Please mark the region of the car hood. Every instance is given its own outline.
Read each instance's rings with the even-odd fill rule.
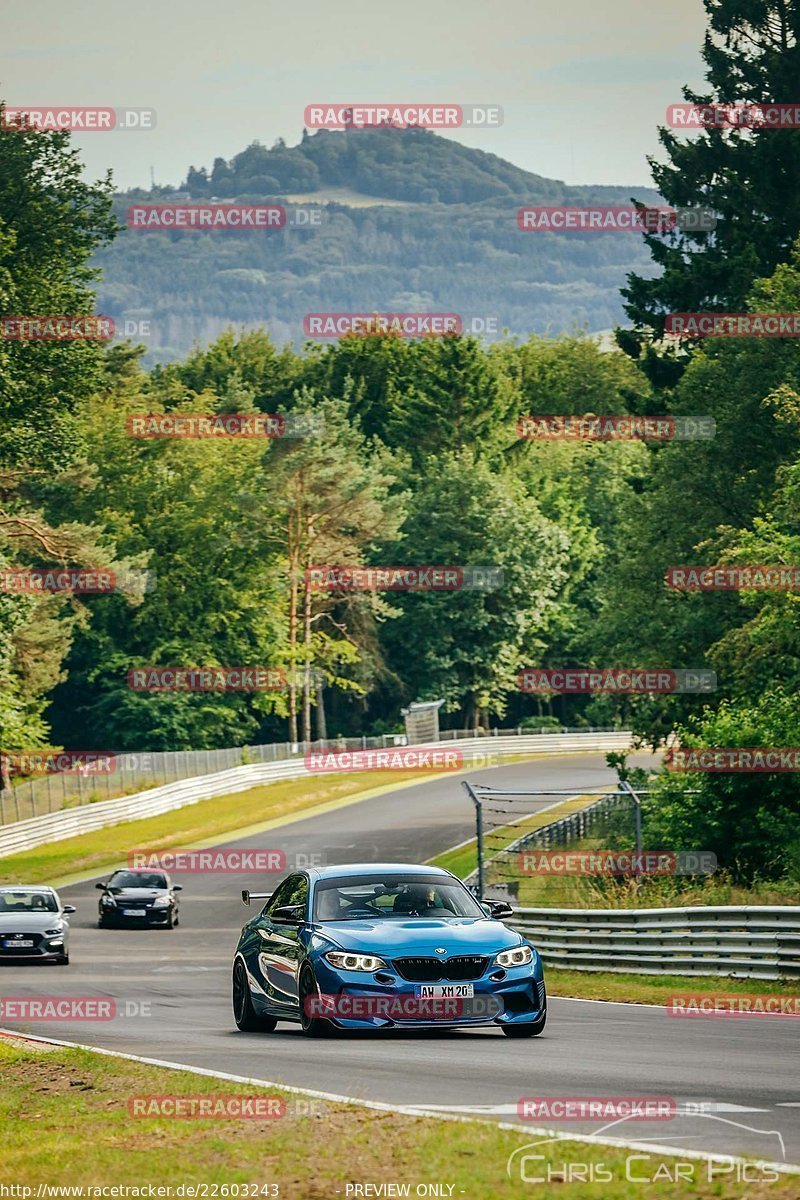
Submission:
[[[405,920],[390,918],[374,920],[358,920],[318,923],[318,931],[342,949],[358,952],[367,952],[394,957],[402,955],[434,955],[437,948],[445,948],[449,955],[466,953],[479,954],[491,954],[522,943],[521,936],[498,921],[486,918],[440,919],[419,917]]]
[[[54,928],[61,923],[62,919],[58,912],[17,913],[4,912],[0,914],[0,933],[9,932],[42,932],[47,929]]]

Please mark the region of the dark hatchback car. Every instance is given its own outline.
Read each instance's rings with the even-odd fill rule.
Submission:
[[[181,884],[173,884],[166,872],[145,870],[118,870],[108,880],[95,884],[102,892],[99,902],[99,913],[98,924],[101,928],[127,926],[157,926],[172,929],[179,923],[179,900],[176,893],[182,890]]]

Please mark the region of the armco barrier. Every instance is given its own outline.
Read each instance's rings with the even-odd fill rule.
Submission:
[[[304,777],[310,774],[301,758],[282,761],[250,764],[215,773],[179,781],[123,797],[58,811],[0,827],[0,858],[44,844],[128,821],[156,815],[214,797],[239,792],[261,784]],[[621,731],[606,733],[582,733],[484,737],[460,740],[456,746],[465,755],[465,767],[479,768],[482,760],[517,754],[620,750],[631,746],[631,733]],[[454,749],[453,741],[440,741],[427,748]],[[365,771],[365,787],[369,786],[369,773]]]
[[[243,746],[200,750],[103,752],[113,759],[113,770],[65,770],[14,780],[14,750],[7,751],[12,765],[9,770],[10,786],[0,786],[0,826],[78,806],[116,798],[137,792],[254,763],[271,763],[296,759],[309,750],[341,751],[386,749],[409,744],[405,733],[391,733],[373,736],[337,737],[321,741],[248,744]],[[523,736],[523,728],[518,727],[505,730],[494,727],[488,730],[449,729],[440,733],[441,742],[460,741],[483,737]],[[536,734],[602,733],[617,732],[614,728],[590,727],[574,730],[566,727],[540,728],[529,727],[524,732],[525,736]]]
[[[507,922],[532,942],[547,966],[586,971],[635,972],[645,974],[713,975],[760,979],[800,978],[800,906],[721,906],[653,909],[598,909],[594,910],[519,908]]]

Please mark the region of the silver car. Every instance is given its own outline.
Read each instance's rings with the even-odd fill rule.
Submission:
[[[0,960],[25,960],[48,961],[63,965],[69,963],[69,928],[68,915],[76,911],[73,905],[63,905],[54,889],[46,886],[0,886]]]

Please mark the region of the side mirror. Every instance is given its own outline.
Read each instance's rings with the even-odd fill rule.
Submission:
[[[513,910],[511,905],[505,901],[490,901],[483,902],[484,909],[488,911],[488,915],[494,919],[501,919],[513,915]]]
[[[96,889],[103,890],[104,890],[106,886],[106,882],[97,882],[95,885]]]
[[[303,905],[296,906],[281,906],[275,909],[269,916],[275,922],[300,925],[303,920]]]
[[[67,904],[63,906],[62,911],[65,914],[72,914],[76,912],[75,906]]]
[[[183,890],[183,886],[179,884],[174,884],[171,889],[175,892]]]

